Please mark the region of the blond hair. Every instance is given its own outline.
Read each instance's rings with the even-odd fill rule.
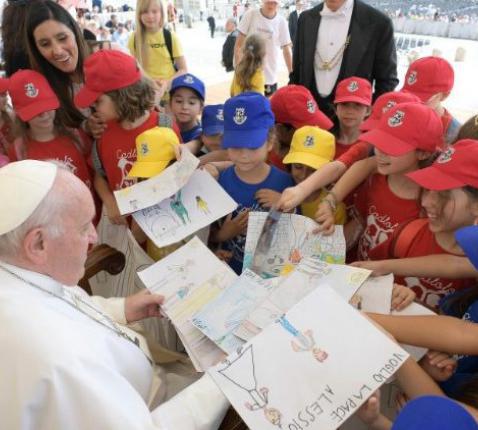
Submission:
[[[159,6],[161,13],[161,18],[159,24],[159,30],[163,29],[165,20],[165,8],[162,0],[137,0],[136,13],[136,27],[134,35],[134,48],[135,56],[141,66],[145,69],[148,65],[148,59],[146,39],[146,33],[147,31],[141,20],[141,15],[147,11],[153,2]]]
[[[265,40],[258,34],[250,34],[245,40],[242,49],[242,54],[240,62],[236,67],[236,74],[237,82],[242,91],[250,91],[252,88],[252,77],[261,66],[262,68],[263,59],[265,55]]]

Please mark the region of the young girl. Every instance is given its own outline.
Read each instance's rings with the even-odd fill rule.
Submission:
[[[373,255],[374,259],[384,259],[375,262],[382,270],[395,274],[395,282],[408,286],[414,290],[419,301],[430,307],[436,308],[441,298],[448,294],[467,288],[473,283],[472,279],[449,279],[439,276],[413,276],[419,268],[412,258],[426,255],[441,254],[464,255],[453,235],[458,228],[470,225],[478,219],[478,173],[476,169],[478,162],[478,141],[462,140],[443,152],[431,167],[407,174],[407,176],[423,188],[421,203],[427,217],[398,226],[388,240],[374,250]],[[360,265],[366,268],[368,263],[364,262]]]
[[[129,39],[128,46],[130,52],[138,61],[149,77],[156,81],[159,87],[158,95],[163,101],[167,101],[168,97],[168,90],[171,80],[175,77],[187,72],[187,67],[180,43],[176,35],[164,27],[164,18],[165,14],[164,6],[161,0],[138,0],[136,10],[136,29]]]
[[[279,207],[285,211],[289,211],[300,204],[309,195],[316,190],[326,187],[340,178],[353,163],[366,157],[369,153],[369,146],[366,142],[361,142],[357,144],[345,144],[344,141],[352,141],[357,132],[345,126],[343,130],[347,130],[342,137],[342,142],[339,147],[340,155],[336,154],[335,160],[319,169],[297,186],[285,190],[279,202]],[[377,126],[381,116],[393,107],[400,103],[411,102],[418,102],[419,98],[412,94],[401,92],[390,92],[382,95],[377,99],[373,107],[372,114],[360,126],[360,131],[369,131]],[[341,128],[340,117],[342,113],[342,109],[338,110],[339,128]]]
[[[138,135],[145,131],[158,125],[158,113],[153,110],[155,98],[155,91],[154,84],[149,78],[142,76],[141,71],[133,57],[116,50],[102,50],[93,54],[86,60],[84,69],[85,77],[85,85],[75,97],[75,104],[81,108],[93,105],[97,114],[108,125],[93,149],[93,162],[95,169],[95,177],[94,182],[95,188],[105,207],[109,218],[115,224],[126,224],[126,219],[120,215],[113,191],[133,185],[137,180],[127,177],[132,165],[136,160],[136,151],[135,140]]]
[[[375,157],[364,161],[369,165],[364,168],[352,168],[339,180],[320,207],[318,220],[322,225],[324,232],[333,231],[334,213],[330,209],[335,207],[349,192],[357,187],[371,168],[373,172],[359,189],[355,199],[355,218],[344,227],[349,249],[358,241],[358,260],[373,259],[374,249],[390,237],[399,224],[418,218],[420,210],[418,202],[420,187],[405,175],[418,169],[421,163],[430,158],[442,142],[442,125],[439,117],[431,108],[419,103],[402,103],[383,115],[377,128],[361,136],[362,141],[371,143],[375,148]]]
[[[264,93],[265,80],[264,73],[262,69],[263,60],[265,55],[265,43],[263,38],[258,34],[251,34],[246,38],[242,48],[241,59],[236,67],[230,91],[232,97],[244,92],[254,91],[263,95]]]
[[[16,115],[16,138],[8,153],[11,161],[26,159],[48,160],[53,159],[60,162],[83,181],[92,190],[92,184],[91,175],[85,158],[89,153],[89,148],[82,140],[79,133],[66,128],[57,118],[56,111],[60,105],[59,100],[43,75],[31,70],[22,70],[13,74],[8,81],[9,92]]]

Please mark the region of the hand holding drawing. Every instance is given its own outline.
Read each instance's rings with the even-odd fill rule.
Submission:
[[[320,204],[316,213],[315,219],[320,225],[317,231],[325,235],[329,235],[334,233],[335,227],[335,214],[332,208],[331,204],[324,200]]]
[[[213,178],[218,179],[220,173],[218,168],[213,164],[209,163],[206,164],[199,167],[203,170],[204,170],[210,174]]]
[[[293,211],[296,207],[302,203],[308,195],[300,184],[296,185],[297,186],[287,188],[283,191],[277,203],[277,209],[285,212],[289,212]]]
[[[420,363],[423,369],[436,381],[442,382],[448,380],[452,376],[455,371],[457,366],[457,362],[450,354],[442,352],[434,351],[429,351],[421,361]]]
[[[110,200],[105,200],[104,203],[106,209],[106,213],[111,223],[119,225],[127,225],[126,217],[121,215],[121,214],[115,199],[114,198]]]
[[[391,423],[385,416],[381,414],[380,409],[380,390],[376,390],[370,397],[359,409],[357,413],[358,418],[372,430],[387,430],[391,428]]]
[[[257,191],[255,195],[255,197],[258,201],[263,207],[268,208],[275,207],[281,196],[281,193],[278,192],[270,189],[262,189],[258,191]]]
[[[216,238],[218,242],[223,242],[227,240],[231,239],[241,234],[246,232],[247,228],[249,209],[245,209],[235,217],[233,219],[230,213],[225,219],[221,227],[217,233],[217,237]]]
[[[383,276],[392,273],[384,267],[383,263],[385,260],[379,261],[381,260],[376,260],[378,261],[357,261],[350,264],[352,266],[365,269],[370,270],[372,271],[371,275],[372,277]]]
[[[152,317],[161,317],[160,306],[164,300],[164,296],[152,293],[146,289],[125,298],[125,317],[127,322],[130,323]]]
[[[415,300],[416,296],[415,292],[411,289],[405,286],[394,283],[392,293],[391,310],[395,310],[399,311],[405,308],[409,305]]]

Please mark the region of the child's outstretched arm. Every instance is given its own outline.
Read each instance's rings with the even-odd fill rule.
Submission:
[[[436,254],[427,256],[399,259],[394,259],[371,261],[359,261],[352,263],[353,266],[367,269],[373,271],[372,276],[380,276],[392,273],[397,276],[436,277],[451,279],[478,278],[478,272],[468,258],[449,254]]]
[[[105,178],[99,173],[95,171],[94,183],[94,187],[104,205],[106,209],[107,215],[110,221],[114,224],[121,224],[126,225],[127,223],[126,218],[121,215],[115,198],[109,187],[109,186]]]

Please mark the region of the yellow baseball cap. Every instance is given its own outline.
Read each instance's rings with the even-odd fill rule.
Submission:
[[[305,126],[296,130],[293,136],[289,153],[284,157],[283,164],[289,164],[294,163],[303,164],[312,168],[317,169],[333,160],[335,155],[335,139],[334,135],[327,131],[314,126]]]
[[[136,137],[136,142],[137,160],[132,167],[128,176],[132,177],[149,178],[157,175],[162,172],[175,157],[175,146],[179,146],[179,141],[177,136],[172,129],[164,127],[155,127],[142,133]]]

